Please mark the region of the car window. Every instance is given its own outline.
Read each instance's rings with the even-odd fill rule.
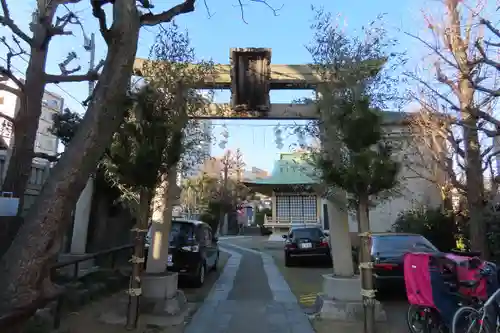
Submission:
[[[427,252],[434,252],[438,251],[436,247],[425,238],[419,235],[386,235],[382,236],[372,236],[373,242],[372,253],[382,252],[381,253],[387,252],[394,253],[402,253],[410,251]]]
[[[323,237],[324,235],[322,231],[320,229],[316,228],[299,228],[293,230],[290,235],[291,238],[305,238],[318,239]]]
[[[193,224],[189,223],[181,223],[183,222],[172,221],[171,229],[169,236],[169,242],[172,244],[184,244],[195,240],[194,228]]]

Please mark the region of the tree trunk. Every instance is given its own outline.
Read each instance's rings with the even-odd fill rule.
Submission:
[[[372,263],[371,252],[371,242],[369,216],[368,212],[369,202],[368,196],[361,196],[359,199],[359,203],[357,215],[359,218],[359,225],[361,240],[361,273],[363,297],[363,302],[365,310],[364,321],[364,333],[374,333],[376,329],[375,324],[375,301],[374,288],[372,270],[369,265]]]
[[[488,242],[486,232],[486,225],[483,217],[484,209],[484,183],[482,169],[482,162],[478,134],[477,130],[472,129],[477,126],[477,121],[469,115],[463,115],[466,124],[463,128],[465,147],[465,160],[467,183],[467,205],[469,216],[470,242],[472,251],[479,251],[482,255],[483,259],[487,260],[489,257]],[[465,119],[466,116],[470,119]]]
[[[167,174],[163,176],[161,187],[162,187],[162,191],[158,191],[156,200],[158,200],[161,204],[155,205],[156,215],[157,217],[153,219],[151,236],[152,238],[147,262],[146,273],[161,273],[165,272],[167,263],[169,242],[169,236],[171,227],[173,202],[175,199],[172,195],[176,185],[177,171],[177,164],[175,167],[171,168]]]
[[[3,287],[0,293],[0,309],[5,310],[27,305],[44,296],[49,296],[51,290],[40,290],[42,280],[46,277],[41,275],[49,262],[51,246],[56,236],[68,226],[70,213],[86,183],[88,177],[95,169],[98,161],[110,143],[113,133],[123,119],[124,104],[135,57],[140,26],[139,15],[134,0],[123,0],[114,5],[114,17],[108,51],[102,73],[95,89],[93,98],[78,131],[58,163],[53,169],[34,205],[29,211],[22,226],[7,253],[2,259],[0,265],[1,270],[0,283]]]
[[[16,113],[13,126],[13,144],[8,163],[6,175],[2,188],[2,192],[12,192],[14,197],[19,198],[18,216],[22,213],[23,209],[25,193],[31,170],[34,153],[34,146],[41,112],[43,95],[45,84],[43,78],[46,61],[47,51],[31,48],[31,55],[26,73],[25,92],[20,98],[19,108]],[[23,223],[17,223],[8,227],[12,231],[12,235],[16,235]],[[10,245],[14,237],[7,239],[0,239],[1,242]],[[0,253],[1,256],[6,253]]]
[[[46,82],[45,79],[45,70],[49,44],[51,37],[48,33],[47,23],[51,23],[58,5],[56,5],[41,7],[44,9],[38,11],[39,20],[33,25],[34,29],[30,51],[30,58],[28,64],[24,86],[24,96],[21,98],[20,107],[16,114],[14,119],[13,130],[14,135],[11,155],[9,160],[5,179],[2,187],[2,191],[13,192],[14,196],[20,198],[18,214],[22,212],[22,208],[24,203],[24,195],[29,177],[31,172],[32,162],[39,121],[42,111],[42,105]]]
[[[139,315],[141,279],[141,275],[143,270],[144,262],[145,234],[147,233],[152,195],[150,190],[142,188],[140,192],[139,203],[139,212],[136,227],[135,225],[134,252],[131,262],[133,263],[129,292],[129,301],[127,313],[127,321],[126,325],[127,329],[135,329],[137,326]]]
[[[480,251],[485,260],[489,257],[485,223],[483,219],[484,199],[484,183],[482,167],[482,161],[478,131],[478,117],[476,112],[477,104],[475,100],[475,89],[471,81],[473,66],[469,63],[474,60],[467,47],[471,43],[467,39],[462,37],[463,33],[462,27],[463,25],[461,12],[459,6],[459,1],[454,0],[445,2],[447,9],[447,19],[446,34],[449,41],[449,47],[457,64],[457,73],[454,73],[458,80],[456,97],[460,104],[460,115],[463,123],[462,127],[463,133],[464,151],[465,155],[464,160],[467,183],[466,194],[469,217],[471,249],[474,251]]]

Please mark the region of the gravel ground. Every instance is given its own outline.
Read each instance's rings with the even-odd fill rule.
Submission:
[[[122,325],[111,325],[102,323],[98,318],[104,312],[111,308],[121,307],[127,297],[123,291],[110,297],[90,304],[79,311],[68,315],[63,319],[61,327],[57,332],[72,333],[128,333],[132,332],[139,333],[182,333],[184,330],[184,325],[180,325],[166,328],[152,327],[147,327],[144,323],[140,322],[137,330],[133,331],[126,330]],[[201,304],[208,294],[230,256],[222,251],[220,254],[219,266],[216,272],[207,275],[205,284],[200,288],[193,288],[184,283],[180,282],[179,286],[184,292],[189,303],[194,303],[193,312]],[[188,322],[190,318],[185,321]]]

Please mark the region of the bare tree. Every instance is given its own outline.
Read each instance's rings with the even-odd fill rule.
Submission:
[[[59,7],[68,3],[74,3],[79,2],[74,0],[59,0],[55,1],[37,0],[33,18],[30,27],[32,34],[22,31],[12,18],[6,0],[1,0],[3,14],[0,18],[0,23],[10,29],[13,35],[11,40],[5,36],[1,37],[0,41],[7,50],[5,65],[0,67],[0,75],[4,82],[0,84],[0,88],[15,95],[19,98],[19,109],[11,121],[13,126],[14,142],[5,179],[1,190],[11,192],[20,199],[19,211],[22,211],[25,190],[31,170],[32,159],[35,157],[34,148],[39,119],[42,111],[42,102],[46,84],[50,83],[90,81],[98,80],[98,72],[102,66],[102,64],[84,74],[75,74],[81,71],[81,67],[67,68],[77,55],[71,53],[60,64],[61,74],[46,73],[45,69],[50,41],[57,36],[66,36],[73,35],[69,25],[81,24],[76,15],[70,11],[61,16],[55,16]],[[12,61],[17,57],[29,56],[25,81],[13,74]],[[6,84],[6,80],[13,82],[16,87]]]
[[[476,9],[468,8],[479,16],[479,23],[485,30],[485,36],[476,40],[475,42],[475,46],[480,55],[478,61],[491,68],[495,72],[495,76],[500,74],[500,62],[498,56],[500,45],[500,29],[497,28],[498,24],[498,20],[494,22],[484,17],[482,13]],[[500,87],[490,87],[483,84],[483,82],[475,82],[474,80],[473,84],[476,89],[482,92],[490,95],[494,97],[500,97]],[[496,15],[500,9],[497,2],[496,12],[492,16]],[[496,123],[497,127],[498,123]]]
[[[429,131],[425,127],[430,123],[425,120],[426,113],[433,114],[440,119],[434,125],[435,133],[430,137],[437,135],[446,142],[445,146],[453,151],[453,158],[445,153],[445,160],[441,164],[456,186],[463,189],[467,199],[467,205],[470,221],[471,248],[475,251],[481,251],[484,256],[488,256],[485,225],[482,216],[485,198],[483,172],[488,167],[484,164],[491,160],[492,147],[485,144],[484,138],[497,136],[500,124],[493,114],[495,99],[492,94],[484,93],[477,86],[484,85],[494,90],[498,89],[498,82],[481,51],[485,32],[481,27],[479,14],[485,10],[482,1],[476,1],[472,7],[467,1],[451,0],[442,0],[444,14],[444,19],[433,19],[432,15],[425,13],[424,17],[432,37],[431,42],[416,35],[409,34],[431,51],[433,64],[431,80],[424,78],[421,73],[408,73],[408,77],[418,84],[418,91],[411,91],[411,97],[419,102],[424,116],[418,131]],[[455,173],[457,165],[464,170],[465,183],[461,186]],[[439,157],[443,156],[439,149],[436,152]]]
[[[0,282],[4,287],[0,293],[0,309],[3,311],[28,305],[40,299],[49,298],[55,292],[48,276],[50,262],[58,252],[59,244],[55,241],[68,225],[70,213],[84,187],[90,173],[94,171],[99,160],[110,143],[113,134],[121,122],[125,111],[123,107],[129,85],[136,53],[140,28],[170,22],[177,16],[195,11],[195,0],[186,0],[160,13],[154,13],[152,4],[148,0],[92,1],[92,13],[99,23],[101,35],[107,46],[107,52],[98,81],[88,105],[88,109],[76,134],[50,175],[35,203],[28,213],[22,226],[8,251],[2,258],[0,266],[3,272],[0,278]],[[44,77],[46,82],[70,82],[79,80],[83,77],[69,75],[65,77],[46,75],[40,62],[45,62],[45,50],[50,37],[65,29],[51,23],[58,5],[83,2],[82,0],[39,0],[38,19],[35,25],[37,29],[32,38],[22,32],[10,17],[5,0],[0,0],[4,11],[2,22],[28,44],[36,44],[38,48],[32,49],[24,91],[30,91],[26,103],[26,111],[19,112],[23,122],[18,123],[18,131],[36,133],[37,119],[32,114],[39,114],[40,104],[34,104],[43,93],[43,87],[34,83]],[[103,6],[110,5],[113,21],[110,25]],[[265,1],[253,0],[260,3],[267,5]]]
[[[411,115],[408,120],[410,132],[409,144],[403,160],[403,165],[416,176],[426,180],[438,186],[443,202],[443,208],[447,210],[452,210],[452,196],[454,192],[462,196],[465,195],[466,185],[463,164],[461,163],[460,150],[450,149],[449,142],[456,142],[455,134],[450,125],[445,118],[438,115],[428,110],[421,109],[416,113]]]

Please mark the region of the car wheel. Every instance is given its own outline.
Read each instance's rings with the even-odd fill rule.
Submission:
[[[206,271],[206,267],[205,263],[201,263],[200,266],[196,275],[193,282],[194,282],[195,287],[200,287],[204,284],[205,280]]]
[[[212,268],[212,271],[217,271],[219,260],[219,254],[221,253],[217,252],[217,256],[214,264]]]
[[[291,257],[290,256],[290,255],[285,253],[285,265],[286,267],[290,267],[293,266],[293,262]]]

